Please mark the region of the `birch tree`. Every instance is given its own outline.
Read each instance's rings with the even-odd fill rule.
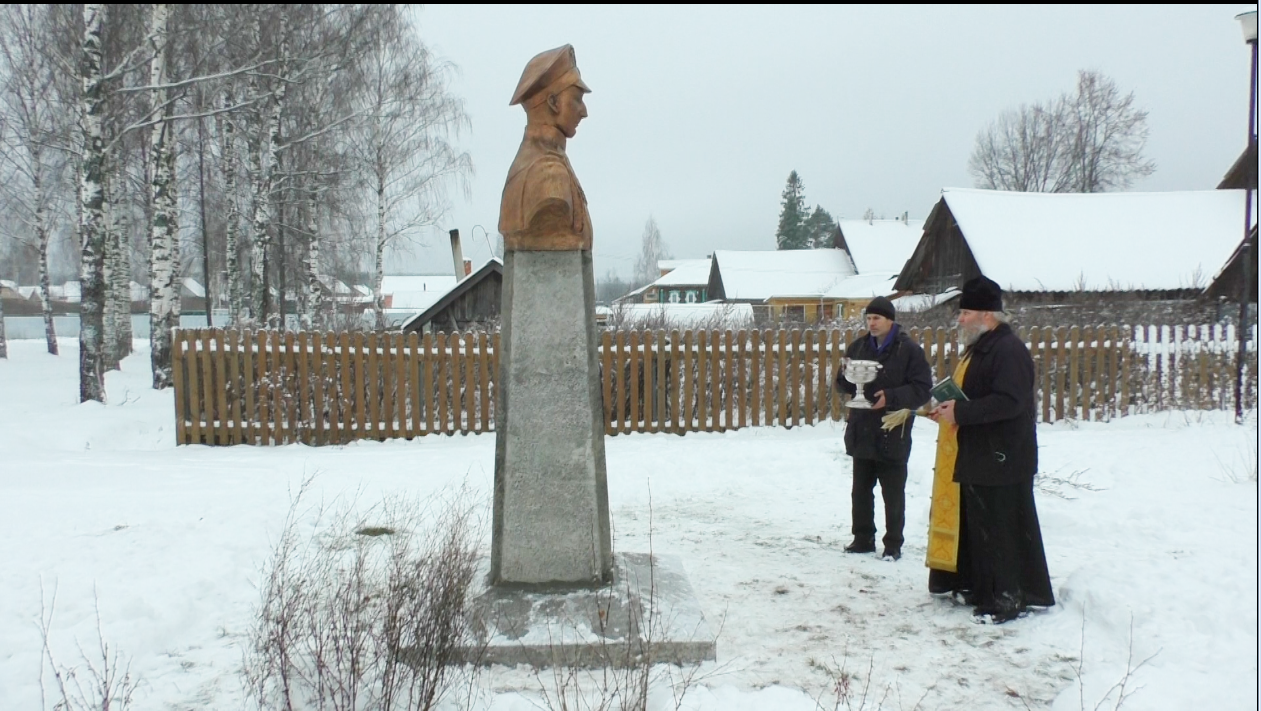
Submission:
[[[79,215],[81,248],[80,271],[81,294],[80,311],[80,401],[105,401],[103,362],[103,316],[104,294],[103,272],[105,148],[102,133],[102,116],[104,85],[102,70],[102,27],[106,8],[100,4],[84,4],[82,12],[84,29],[79,61],[79,73],[82,87],[79,112],[81,121],[83,156],[79,188],[81,210]]]
[[[394,31],[383,31],[375,37],[364,64],[363,121],[357,150],[367,176],[375,212],[373,298],[379,326],[383,326],[384,299],[382,291],[385,249],[398,237],[413,234],[420,228],[436,224],[448,209],[447,190],[453,182],[464,187],[473,170],[470,156],[456,147],[454,141],[470,124],[462,102],[448,89],[451,66],[435,59],[416,36],[410,24],[400,17]]]
[[[162,119],[152,126],[150,142],[152,219],[150,242],[150,342],[154,389],[164,389],[172,384],[171,347],[173,330],[178,327],[180,310],[179,289],[178,212],[176,198],[176,151],[175,128],[170,119],[171,107],[164,84],[168,78],[168,40],[170,25],[170,6],[156,3],[152,10],[150,39],[153,53],[150,68],[150,85],[157,87],[153,94],[154,108],[162,113]]]
[[[654,218],[650,216],[645,224],[641,240],[641,247],[640,254],[635,263],[633,279],[637,287],[656,281],[660,276],[658,261],[670,258],[658,226]]]
[[[54,90],[55,72],[48,55],[40,46],[48,29],[46,6],[9,4],[2,7],[3,25],[0,29],[0,57],[3,61],[4,118],[7,126],[4,157],[20,180],[17,185],[4,181],[9,204],[20,207],[33,233],[32,241],[38,251],[39,288],[48,353],[58,355],[58,349],[49,290],[48,249],[52,232],[51,217],[52,191],[59,165],[64,166],[66,157],[50,147],[56,142],[58,109]]]

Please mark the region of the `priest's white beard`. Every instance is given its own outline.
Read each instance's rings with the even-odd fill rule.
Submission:
[[[978,324],[973,327],[967,327],[960,324],[957,328],[958,338],[961,344],[965,347],[969,347],[975,343],[983,334],[989,330],[984,324]]]

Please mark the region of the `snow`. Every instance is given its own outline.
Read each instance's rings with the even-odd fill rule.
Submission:
[[[185,277],[181,281],[184,290],[193,297],[200,298],[204,298],[205,294],[204,286],[192,278]]]
[[[833,680],[819,665],[845,666],[857,688],[871,684],[866,708],[954,708],[1075,710],[1094,707],[1127,668],[1156,655],[1131,677],[1125,710],[1257,708],[1257,413],[1242,427],[1220,412],[1174,412],[1040,427],[1041,483],[1038,504],[1058,606],[1002,626],[975,625],[968,609],[927,595],[923,559],[935,426],[917,419],[907,492],[907,544],[897,564],[841,552],[849,538],[849,468],[839,424],[675,436],[642,434],[606,438],[615,548],[678,555],[718,636],[718,663],[705,664],[682,706],[691,711],[812,710],[832,707]],[[45,354],[40,340],[9,342],[9,360],[0,360],[0,707],[40,709],[40,608],[57,591],[50,648],[67,665],[96,643],[93,604],[99,606],[103,634],[143,682],[132,709],[246,708],[238,673],[260,574],[297,486],[313,476],[311,495],[326,502],[351,497],[370,503],[395,492],[420,497],[468,483],[490,516],[494,436],[432,437],[324,448],[174,446],[172,391],[151,391],[145,342],[107,380],[109,404],[77,403],[75,340],[64,339],[60,358]],[[493,667],[482,676],[477,710],[506,711],[546,708],[530,670]],[[649,709],[674,709],[670,689],[655,688]]]
[[[889,296],[897,292],[893,287],[899,275],[895,272],[878,272],[856,275],[843,279],[825,293],[824,298],[845,299],[856,299],[871,298],[877,296]]]
[[[714,254],[726,300],[761,301],[776,297],[819,297],[846,277],[853,276],[855,272],[846,251],[837,249],[817,249],[813,250],[739,251],[716,251]]]
[[[674,265],[670,271],[655,281],[654,285],[659,287],[708,285],[711,269],[711,258],[690,260],[673,260],[669,263]],[[663,265],[667,262],[659,262],[659,265]]]
[[[1153,193],[1109,193],[1087,194],[1026,193],[970,189],[946,188],[942,194],[983,273],[1010,291],[1105,291],[1138,289],[1163,290],[1202,288],[1220,270],[1242,239],[1244,191],[1224,190]]]
[[[622,303],[609,312],[611,316],[619,311],[625,322],[633,323],[649,321],[655,324],[663,319],[667,324],[667,328],[688,328],[700,325],[709,325],[719,320],[729,328],[738,328],[752,324],[754,317],[751,304],[706,303],[700,304],[644,304]]]
[[[937,295],[921,294],[910,294],[893,299],[892,302],[896,311],[910,313],[926,311],[936,306],[946,302],[960,295],[962,291],[952,287]]]
[[[922,236],[924,220],[874,220],[840,220],[839,224],[857,271],[861,274],[877,272],[888,272],[899,273],[912,255]]]

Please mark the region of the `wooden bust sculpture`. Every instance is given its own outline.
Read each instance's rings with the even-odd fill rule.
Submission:
[[[565,45],[536,55],[527,65],[509,105],[523,105],[527,115],[527,124],[523,140],[509,171],[502,198],[499,231],[504,237],[505,250],[540,251],[591,250],[592,229],[585,196],[565,152],[566,141],[574,136],[579,122],[588,115],[582,96],[590,91],[580,76],[573,47]]]

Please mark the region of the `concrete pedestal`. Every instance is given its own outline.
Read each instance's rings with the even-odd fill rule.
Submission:
[[[598,586],[611,580],[613,566],[603,435],[603,416],[594,314],[594,283],[590,251],[516,251],[505,253],[501,316],[500,369],[496,395],[496,442],[494,508],[490,580],[495,586],[572,588]]]
[[[624,668],[646,663],[696,664],[716,659],[716,642],[678,558],[640,554],[617,554],[612,582],[601,588],[550,590],[490,587],[479,594],[472,608],[472,633],[458,654],[465,663],[517,665],[526,664],[539,668],[562,666],[586,668],[616,667]]]

